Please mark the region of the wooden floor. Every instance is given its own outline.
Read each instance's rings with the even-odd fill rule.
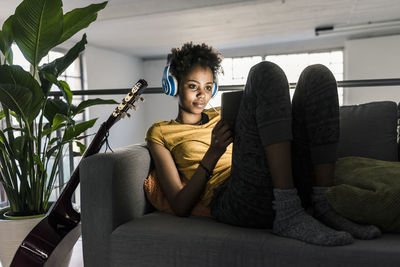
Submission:
[[[74,245],[73,253],[71,258],[70,267],[84,267],[83,262],[82,245],[82,241],[81,237],[80,237],[77,242],[75,246]]]

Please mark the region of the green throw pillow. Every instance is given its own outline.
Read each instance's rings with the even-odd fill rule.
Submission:
[[[336,164],[335,175],[335,185],[328,190],[326,194],[329,202],[334,209],[340,214],[352,220],[360,223],[376,225],[385,231],[396,232],[400,232],[400,162],[391,162],[359,157],[345,157],[339,159]]]

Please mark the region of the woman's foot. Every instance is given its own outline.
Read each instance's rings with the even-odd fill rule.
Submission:
[[[358,239],[365,239],[363,240],[373,239],[381,236],[382,234],[379,228],[373,225],[364,225],[358,224],[345,218],[334,211],[328,202],[325,193],[329,187],[313,187],[313,193],[312,198],[314,206],[314,217],[326,225],[335,229],[345,231],[349,233],[354,237]]]
[[[318,245],[331,246],[347,245],[353,243],[354,239],[349,233],[345,232],[336,231],[324,225],[306,213],[301,205],[301,202],[296,189],[280,190],[282,189],[274,189],[274,193],[275,199],[273,203],[273,206],[276,212],[276,216],[273,225],[273,233],[281,236],[300,240],[309,243]]]

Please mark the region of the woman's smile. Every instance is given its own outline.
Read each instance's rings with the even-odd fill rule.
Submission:
[[[202,108],[204,109],[206,105],[204,101],[199,101],[201,102],[193,102],[193,105],[197,107]]]

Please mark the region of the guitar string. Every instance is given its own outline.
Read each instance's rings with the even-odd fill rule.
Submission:
[[[104,140],[106,144],[105,152],[103,153],[106,153],[109,148],[112,153],[114,152],[111,147],[109,143],[108,136],[109,138],[109,131],[108,129],[105,135],[105,140]]]

